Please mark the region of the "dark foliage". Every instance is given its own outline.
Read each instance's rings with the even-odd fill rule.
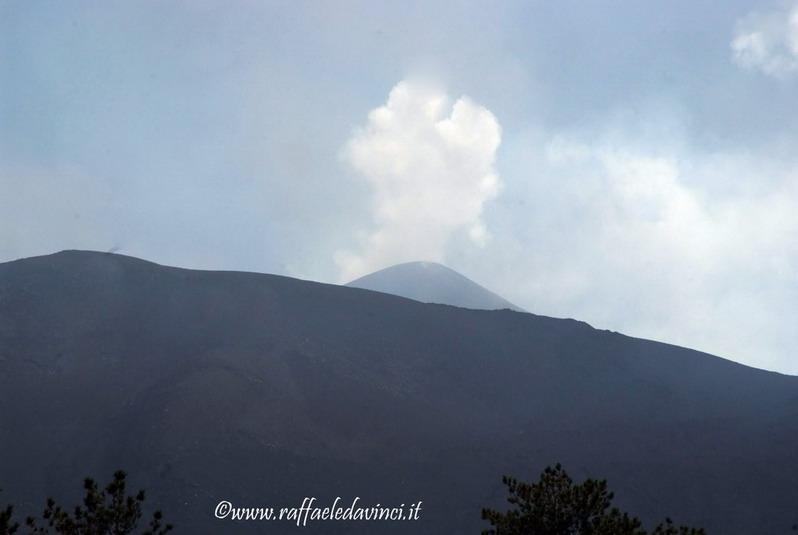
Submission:
[[[509,491],[508,501],[514,508],[504,512],[486,508],[482,510],[482,518],[490,523],[492,528],[483,531],[483,535],[647,535],[640,520],[611,506],[613,494],[608,490],[606,480],[587,479],[582,484],[575,484],[562,467],[558,465],[544,469],[538,482],[531,485],[507,476],[502,478]],[[704,530],[675,525],[668,519],[652,531],[651,535],[705,535]]]
[[[8,506],[4,509],[0,510],[0,535],[9,535],[17,532],[19,525],[13,521],[13,506]]]
[[[112,480],[104,489],[100,489],[95,481],[89,478],[84,481],[85,494],[82,506],[76,506],[71,513],[55,502],[52,498],[48,498],[41,520],[31,517],[26,518],[25,527],[30,535],[128,535],[134,533],[142,516],[141,508],[145,498],[144,490],[130,496],[126,495],[126,475],[124,471],[116,471]],[[140,535],[163,535],[172,530],[172,525],[163,523],[161,511],[155,511],[147,527]],[[13,508],[10,506],[0,513],[0,535],[16,533],[20,527],[12,518]]]

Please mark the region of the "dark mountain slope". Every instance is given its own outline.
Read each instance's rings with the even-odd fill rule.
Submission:
[[[382,522],[375,526],[320,521],[306,528],[320,532],[478,533],[480,505],[503,505],[501,473],[533,478],[544,465],[562,461],[575,477],[607,477],[620,505],[651,520],[669,515],[719,535],[787,533],[798,518],[798,378],[756,370],[698,352],[596,330],[583,323],[508,311],[482,311],[421,303],[381,293],[260,274],[194,271],[164,267],[120,255],[74,251],[0,264],[0,489],[26,513],[40,508],[46,494],[76,500],[83,476],[108,477],[114,468],[126,467],[134,485],[150,489],[150,502],[163,508],[185,533],[265,532],[263,524],[215,521],[211,513],[222,498],[241,506],[299,506],[305,495],[327,500],[360,496],[364,503],[396,504],[424,500],[421,522],[410,525]],[[294,525],[271,523],[269,533],[294,532]]]
[[[524,311],[518,307],[453,270],[440,264],[431,262],[410,262],[389,267],[359,278],[347,284],[347,286],[382,292],[404,297],[427,303],[445,304],[467,308],[488,310],[507,309]]]

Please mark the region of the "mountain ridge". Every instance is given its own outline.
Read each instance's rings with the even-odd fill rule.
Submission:
[[[728,535],[788,532],[798,494],[793,447],[798,437],[798,378],[749,367],[695,351],[594,329],[582,322],[503,310],[488,311],[426,304],[382,293],[256,273],[199,271],[168,267],[107,253],[70,252],[0,264],[0,407],[0,435],[14,439],[0,441],[0,481],[4,499],[17,501],[20,513],[35,512],[48,494],[68,503],[84,476],[107,477],[116,468],[127,468],[133,486],[144,487],[169,520],[192,533],[259,532],[262,526],[219,523],[210,517],[215,503],[225,498],[239,505],[293,506],[307,495],[321,499],[360,496],[368,503],[424,499],[425,510],[413,533],[479,531],[479,507],[503,504],[501,474],[532,479],[543,466],[561,461],[575,477],[607,477],[620,505],[652,523],[666,517]],[[368,532],[370,526],[318,524],[323,533]],[[402,533],[401,526],[379,525],[379,531]],[[291,532],[294,526],[277,526],[276,533]]]
[[[396,264],[358,278],[346,284],[346,286],[367,289],[397,295],[426,303],[444,304],[466,308],[491,310],[504,308],[521,312],[526,311],[487,289],[447,266],[434,262],[419,261]]]

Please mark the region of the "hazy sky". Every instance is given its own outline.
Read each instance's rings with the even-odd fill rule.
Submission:
[[[0,262],[70,248],[113,250],[171,265],[262,271],[337,283],[402,260],[439,260],[535,313],[579,318],[599,327],[697,348],[761,368],[798,373],[798,3],[771,1],[579,2],[547,2],[68,2],[0,1]]]

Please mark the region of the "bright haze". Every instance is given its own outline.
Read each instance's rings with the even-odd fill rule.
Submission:
[[[0,261],[70,249],[112,250],[166,264],[195,268],[258,271],[339,283],[397,264],[422,260],[444,264],[530,312],[581,319],[597,327],[699,349],[757,367],[798,375],[798,143],[798,2],[667,2],[655,7],[639,2],[451,2],[287,4],[201,1],[180,3],[3,3],[0,7]]]

